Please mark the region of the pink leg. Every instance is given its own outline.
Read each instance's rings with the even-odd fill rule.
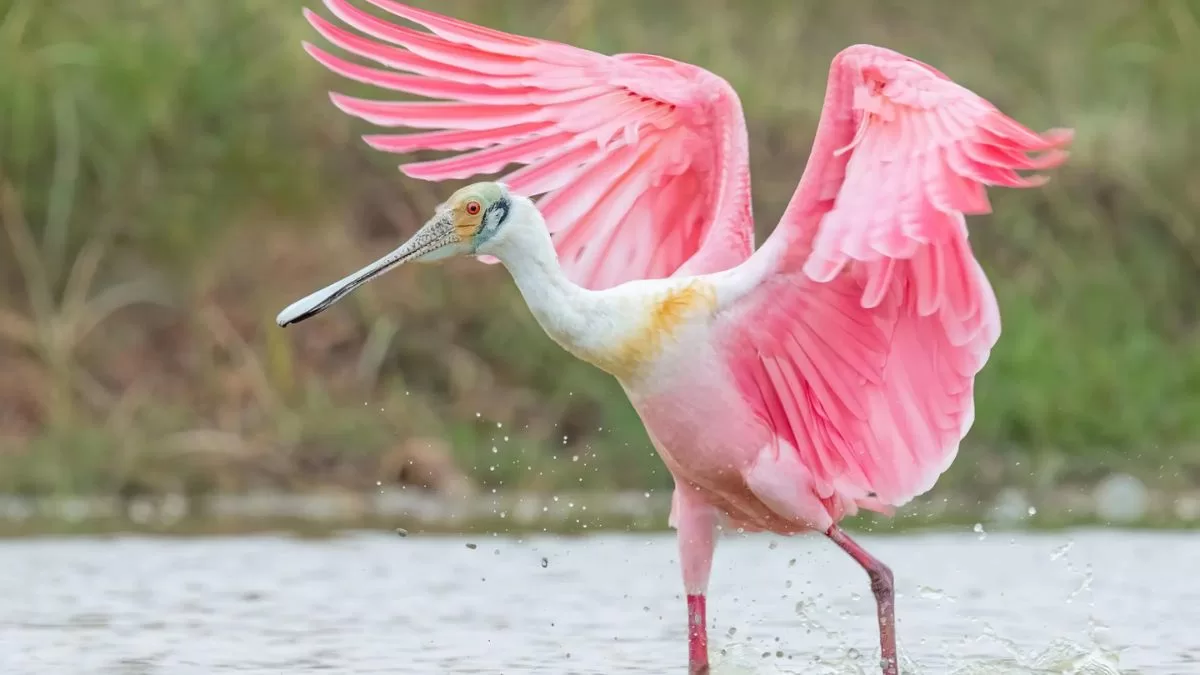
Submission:
[[[689,488],[677,486],[672,507],[671,522],[677,529],[681,566],[687,601],[689,648],[689,675],[708,675],[709,669],[706,623],[706,596],[715,544],[716,512],[712,507],[704,503]]]
[[[706,596],[702,594],[687,594],[689,649],[689,675],[708,675],[709,671],[707,634],[706,629]]]
[[[894,622],[894,591],[893,574],[887,566],[871,555],[835,524],[826,531],[826,535],[860,564],[868,574],[872,591],[876,598],[881,647],[881,663],[883,675],[899,675]]]

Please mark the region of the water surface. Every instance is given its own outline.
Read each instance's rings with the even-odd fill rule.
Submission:
[[[487,673],[556,675],[684,672],[685,630],[674,540],[670,535],[599,535],[582,538],[451,537],[365,533],[324,540],[300,540],[282,536],[190,539],[128,537],[12,540],[0,542],[0,673],[210,674],[215,673]],[[1200,673],[1200,538],[1194,534],[1097,531],[1044,534],[966,533],[861,537],[862,542],[895,570],[898,592],[898,628],[908,673]],[[717,673],[878,673],[873,603],[863,572],[822,537],[788,538],[757,536],[728,536],[720,542],[711,588],[710,627]]]

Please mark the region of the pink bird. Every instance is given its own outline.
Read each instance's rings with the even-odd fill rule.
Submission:
[[[897,675],[893,574],[841,529],[838,521],[862,508],[887,513],[929,489],[952,461],[973,420],[973,382],[1001,332],[997,299],[969,244],[964,215],[990,211],[985,186],[1034,187],[1046,180],[1016,173],[1057,167],[1064,161],[1071,131],[1033,132],[930,66],[879,46],[853,45],[835,56],[810,160],[781,221],[761,247],[754,250],[747,131],[738,96],[725,80],[701,68],[656,55],[604,55],[564,44],[504,33],[387,0],[369,0],[380,10],[428,29],[424,32],[368,13],[344,0],[324,0],[330,11],[358,34],[307,11],[307,20],[330,43],[384,67],[355,64],[306,43],[307,52],[331,71],[360,82],[441,101],[381,101],[331,95],[339,109],[380,126],[419,129],[416,133],[365,136],[367,143],[382,151],[444,150],[460,154],[400,166],[409,177],[435,181],[496,173],[518,163],[500,182],[475,183],[456,192],[411,239],[386,257],[286,308],[277,319],[281,327],[315,315],[369,279],[403,263],[466,255],[505,264],[537,321],[558,345],[618,378],[676,483],[669,522],[677,531],[689,630],[689,673],[708,673],[705,601],[718,526],[786,534],[821,532],[865,568],[877,604],[883,674]]]

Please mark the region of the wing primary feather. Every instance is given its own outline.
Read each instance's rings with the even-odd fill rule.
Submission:
[[[391,153],[406,153],[419,150],[471,150],[522,139],[555,128],[550,121],[541,121],[487,129],[461,130],[443,130],[405,134],[382,134],[364,135],[363,139],[374,149]]]
[[[392,24],[352,5],[346,0],[324,0],[325,5],[336,16],[348,25],[372,37],[404,48],[422,57],[449,64],[462,69],[490,75],[512,76],[529,74],[536,69],[536,64],[522,58],[480,50],[460,44],[447,41],[435,35]]]
[[[517,78],[486,75],[423,57],[402,48],[381,44],[338,27],[306,7],[303,14],[318,33],[332,44],[349,52],[395,69],[434,78],[496,86],[524,86]]]

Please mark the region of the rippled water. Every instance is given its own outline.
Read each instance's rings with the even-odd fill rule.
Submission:
[[[35,539],[0,542],[0,673],[296,673],[321,670],[339,673],[544,673],[550,675],[685,672],[684,610],[671,535],[603,535],[580,538],[443,537],[370,533],[325,540],[300,540],[284,537]],[[897,574],[899,635],[908,673],[1200,673],[1200,535],[1079,530],[1052,534],[942,534],[860,538]],[[716,673],[874,673],[877,655],[872,602],[864,573],[823,538],[741,537],[722,539],[713,574],[710,621]]]

